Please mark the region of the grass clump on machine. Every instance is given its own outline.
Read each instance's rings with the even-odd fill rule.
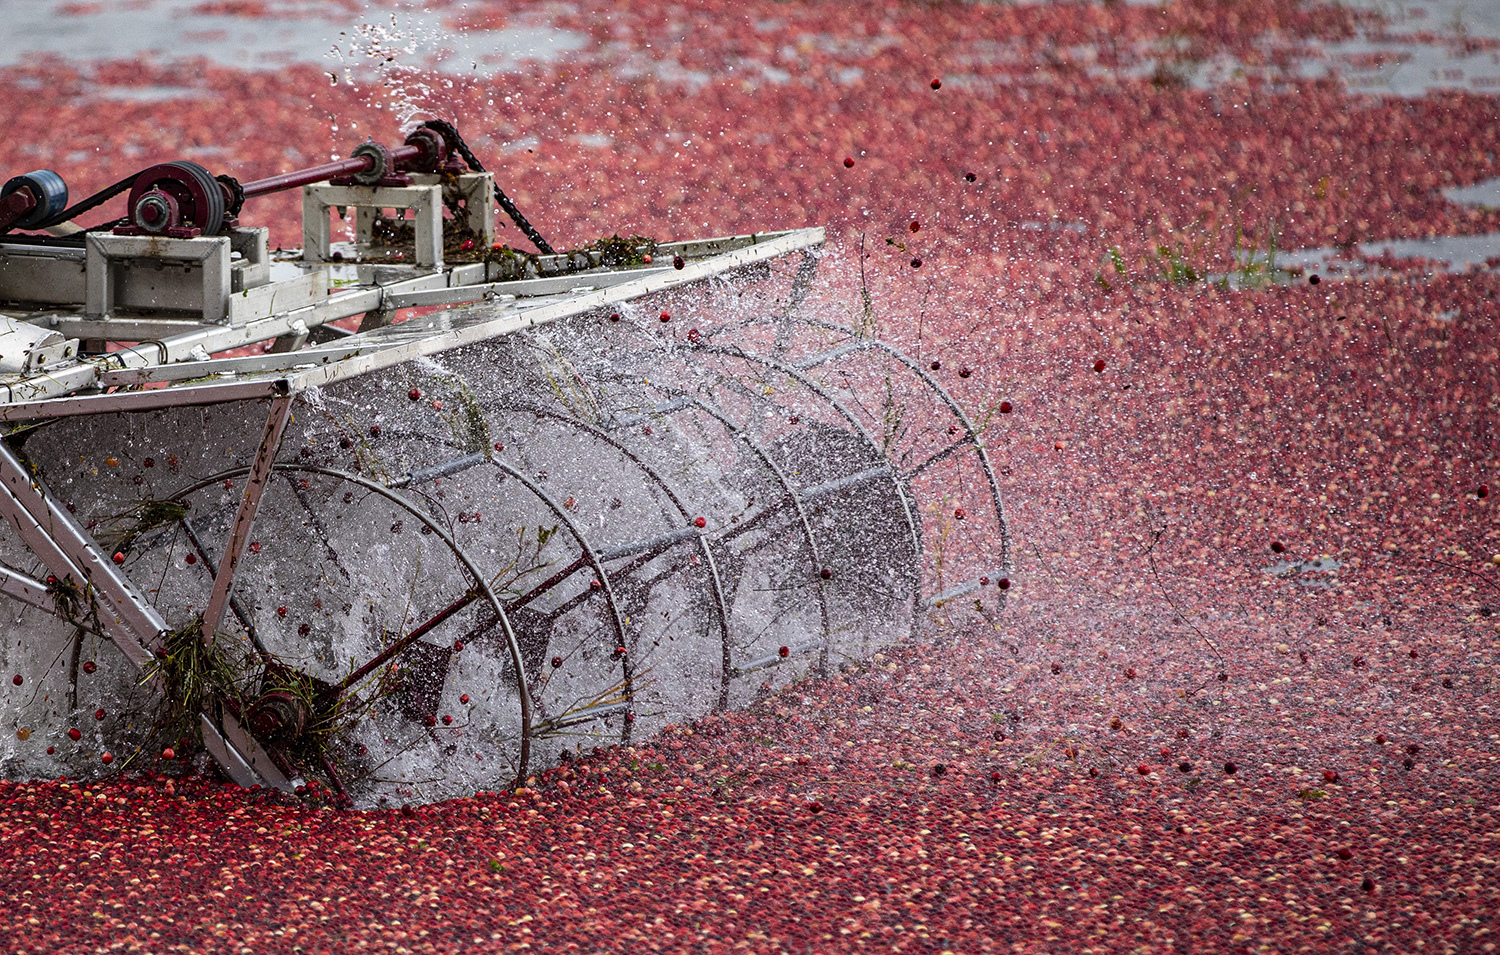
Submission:
[[[997,486],[974,427],[925,368],[883,341],[801,314],[824,234],[811,228],[676,243],[617,236],[560,254],[521,216],[447,123],[427,123],[394,149],[366,142],[344,161],[245,184],[185,161],[153,166],[70,208],[62,178],[47,170],[10,179],[0,199],[0,576],[15,739],[2,755],[9,776],[89,771],[107,750],[122,754],[112,768],[205,752],[238,784],[291,788],[319,776],[348,804],[435,799],[524,780],[538,753],[646,734],[666,722],[748,702],[782,684],[908,638],[934,605],[997,599],[1008,561]],[[303,250],[272,254],[266,229],[239,225],[241,205],[261,194],[300,186],[304,196]],[[497,204],[537,247],[526,253],[494,243]],[[126,215],[85,230],[72,221],[125,192]],[[697,288],[696,323],[669,314],[662,293]],[[354,217],[354,242],[334,242],[330,210]]]

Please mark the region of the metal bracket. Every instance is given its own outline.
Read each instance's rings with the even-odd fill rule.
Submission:
[[[92,320],[108,320],[118,306],[156,311],[201,312],[203,322],[215,324],[227,323],[230,311],[232,238],[225,236],[180,239],[151,236],[123,236],[106,233],[89,233],[86,238],[86,278],[85,315]],[[166,262],[178,262],[189,274],[186,283],[180,269],[167,269]],[[195,264],[201,275],[191,276]]]

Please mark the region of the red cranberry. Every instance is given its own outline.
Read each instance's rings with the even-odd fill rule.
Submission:
[[[844,166],[847,168],[852,168],[855,163],[854,159],[851,157],[846,157],[843,162]]]
[[[72,740],[77,741],[81,738],[81,732],[76,728],[70,728],[68,731],[68,735]]]
[[[18,687],[23,685],[24,681],[23,676],[19,674],[13,675],[12,682],[13,684]]]
[[[671,317],[670,312],[666,310],[661,310],[659,317],[660,321],[664,323],[669,322]]]
[[[462,651],[464,647],[464,643],[460,640],[456,640],[453,644],[454,651]]]
[[[999,406],[999,412],[1003,414],[1008,414],[1012,413],[1013,407],[1010,401],[1002,401]]]
[[[1279,554],[1284,553],[1285,549],[1284,545],[1278,541],[1274,541],[1270,544],[1270,548],[1273,553]]]
[[[559,668],[563,665],[564,661],[561,656],[554,656],[551,661],[552,668]]]
[[[87,674],[93,674],[97,669],[97,665],[93,660],[83,662],[82,667],[83,671]]]
[[[408,396],[410,400],[414,401],[421,400],[422,394],[419,388],[413,387],[408,392]]]
[[[171,747],[167,747],[162,750],[161,757],[165,760],[171,760],[175,759],[176,754],[174,749]]]
[[[778,651],[779,656],[783,658],[789,657],[790,652],[790,648],[786,646],[781,646]]]
[[[1226,762],[1224,765],[1224,772],[1229,775],[1234,775],[1237,771],[1237,767],[1235,763],[1231,762]]]
[[[700,528],[706,527],[706,518],[701,516],[694,518],[693,523],[695,527]]]
[[[95,710],[94,717],[97,721],[101,721],[105,719],[106,715],[106,711],[102,708]]]
[[[1105,361],[1101,359],[1096,361],[1093,366],[1094,371],[1097,373],[1102,373],[1106,367]]]

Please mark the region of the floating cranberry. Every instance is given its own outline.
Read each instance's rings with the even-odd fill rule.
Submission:
[[[1137,767],[1138,774],[1143,775],[1150,775],[1151,769],[1147,764],[1142,764]]]
[[[562,667],[564,662],[563,658],[560,656],[554,656],[551,661],[551,664],[554,669]]]
[[[462,694],[459,699],[460,704],[468,704],[470,697],[466,694]]]
[[[1096,361],[1093,366],[1093,370],[1097,373],[1101,373],[1106,369],[1106,365],[1105,361],[1101,359]]]
[[[342,449],[347,450],[354,448],[354,440],[346,435],[339,440],[339,445]]]
[[[441,719],[444,725],[451,725],[453,721],[452,716],[446,714],[441,717]]]
[[[1235,763],[1231,762],[1226,762],[1223,768],[1225,773],[1229,775],[1234,775],[1237,771],[1237,767]]]
[[[820,570],[820,577],[824,580],[828,580],[832,578],[834,572],[829,568],[825,567]]]
[[[114,758],[113,754],[109,752],[104,752],[101,757],[101,761],[105,764],[109,764],[113,762]]]
[[[1186,774],[1192,770],[1192,764],[1187,761],[1183,761],[1178,764],[1179,772]]]
[[[852,168],[855,163],[854,159],[851,157],[846,157],[843,162],[843,165],[847,168]]]
[[[682,256],[678,255],[673,257],[673,265],[674,269],[681,270],[685,268],[685,260]]]
[[[277,617],[284,618],[288,615],[288,608],[285,606],[278,606],[276,610]]]
[[[1361,885],[1362,890],[1368,893],[1373,892],[1376,887],[1374,882],[1369,878],[1365,878]]]
[[[312,627],[308,623],[304,623],[298,626],[298,632],[299,636],[309,636]]]
[[[1012,413],[1013,407],[1010,401],[1002,401],[999,406],[999,412],[1003,414],[1008,414]]]
[[[1285,547],[1280,541],[1274,541],[1270,543],[1270,548],[1273,553],[1280,554],[1285,552]]]
[[[1375,743],[1381,745],[1385,744],[1386,740],[1383,734],[1377,734],[1375,738]]]
[[[249,544],[249,548],[252,554],[257,554],[261,553],[262,547],[261,543],[257,541],[253,541]]]
[[[378,438],[381,435],[382,429],[379,424],[372,424],[369,429],[370,436]]]
[[[1126,667],[1123,672],[1126,679],[1134,679],[1138,673],[1134,667]]]
[[[18,687],[23,685],[24,681],[23,676],[19,674],[13,675],[12,682],[13,684]]]
[[[106,711],[102,708],[95,710],[94,717],[97,721],[101,721],[105,719],[106,715]]]
[[[954,518],[957,520],[964,520],[966,517],[966,511],[961,507],[954,509]]]
[[[671,317],[670,312],[666,310],[662,310],[659,315],[660,321],[664,323],[669,322]]]
[[[790,648],[786,646],[781,646],[778,651],[778,655],[783,658],[787,658],[790,654]]]
[[[1335,783],[1339,781],[1340,775],[1336,771],[1330,770],[1325,770],[1323,773],[1323,778],[1326,783]]]
[[[693,523],[695,527],[700,528],[706,527],[706,518],[701,516],[694,518]]]
[[[602,589],[602,582],[597,579],[590,580],[590,589],[593,591],[598,591]]]
[[[1489,493],[1489,489],[1487,484],[1481,484],[1476,489],[1476,496],[1481,499],[1487,498]]]
[[[1346,861],[1352,859],[1353,854],[1352,850],[1346,847],[1344,847],[1337,850],[1337,856],[1342,860]]]
[[[914,269],[919,269],[922,265],[922,259],[919,257],[913,257],[910,262],[910,267]]]
[[[453,644],[453,651],[462,651],[464,648],[464,643],[460,640],[456,640]]]
[[[612,312],[609,316],[609,321],[614,322],[619,322],[621,319],[620,313],[616,312]]]
[[[196,564],[197,560],[196,555],[190,553],[185,556],[185,563],[191,566]]]
[[[175,759],[176,753],[172,747],[165,747],[161,754],[162,759],[167,760],[171,760]]]
[[[116,552],[112,558],[113,562],[117,565],[122,565],[126,559],[122,552]]]
[[[76,728],[70,728],[67,735],[74,741],[78,741],[81,737],[81,732]]]
[[[959,377],[965,379],[969,378],[972,374],[971,369],[967,366],[962,366],[959,371]]]
[[[1000,590],[1009,590],[1011,583],[1008,578],[1000,578],[997,585]]]

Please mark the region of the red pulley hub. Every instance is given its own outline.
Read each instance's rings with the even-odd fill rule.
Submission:
[[[180,238],[201,235],[217,235],[221,230],[225,219],[226,199],[223,187],[203,166],[187,161],[176,161],[147,168],[136,179],[128,195],[130,224],[115,231],[127,234],[153,234]]]

